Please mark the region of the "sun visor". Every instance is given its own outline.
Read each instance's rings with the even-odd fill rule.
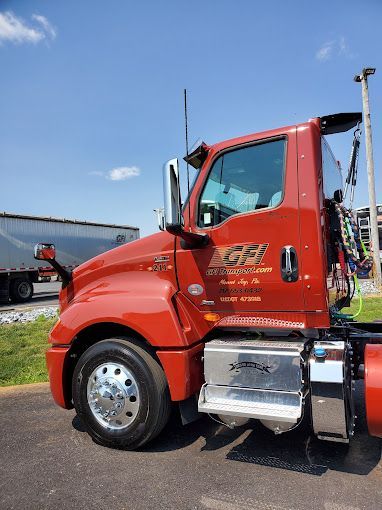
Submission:
[[[324,116],[320,118],[320,124],[321,134],[326,135],[334,134],[336,133],[345,132],[354,127],[360,122],[362,122],[362,112],[353,112],[351,113],[341,113]]]
[[[204,142],[201,142],[189,155],[184,157],[183,159],[193,167],[198,170],[202,165],[207,157],[208,153],[210,147]]]

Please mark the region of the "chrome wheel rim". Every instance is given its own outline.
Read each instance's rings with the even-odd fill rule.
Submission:
[[[134,375],[124,365],[116,363],[103,363],[94,369],[89,378],[87,386],[87,400],[92,414],[97,421],[105,428],[118,430],[128,427],[135,419],[138,413],[140,406],[140,398],[138,386]]]

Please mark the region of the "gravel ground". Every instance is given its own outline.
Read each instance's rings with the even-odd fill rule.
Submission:
[[[381,293],[375,285],[373,280],[359,280],[362,294],[366,296],[367,295],[373,295],[377,294],[381,295]]]
[[[35,321],[38,317],[43,316],[46,318],[53,318],[57,317],[58,313],[58,309],[55,305],[50,307],[38,308],[26,311],[16,311],[0,313],[0,324],[23,323]]]

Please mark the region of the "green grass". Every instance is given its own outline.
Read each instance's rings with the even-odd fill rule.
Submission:
[[[48,380],[47,372],[45,362],[45,352],[49,346],[47,341],[49,332],[55,323],[55,319],[47,319],[40,317],[35,322],[20,324],[0,325],[0,386],[4,386],[29,383],[43,382]],[[362,312],[355,320],[365,322],[373,321],[378,319],[382,320],[382,297],[367,297],[363,299],[363,308]],[[343,308],[342,313],[349,314],[353,314],[358,311],[359,303],[359,299],[355,298],[349,308]]]
[[[19,324],[0,325],[0,386],[4,386],[47,381],[48,377],[45,362],[45,352],[49,345],[47,341],[49,332],[55,323],[55,319],[46,319],[40,316],[35,322]]]
[[[363,297],[363,305],[361,314],[355,318],[356,321],[363,322],[371,322],[375,320],[382,320],[382,297]],[[359,306],[359,298],[353,298],[352,302],[350,307],[341,309],[341,313],[348,314],[354,314],[358,312]]]

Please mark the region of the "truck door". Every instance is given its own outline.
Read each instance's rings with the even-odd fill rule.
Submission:
[[[202,169],[189,201],[191,222],[187,225],[188,211],[184,211],[186,229],[209,234],[208,246],[190,249],[178,238],[177,243],[177,272],[180,289],[200,310],[236,313],[243,312],[276,312],[304,310],[301,275],[299,266],[300,252],[296,141],[296,128],[290,128],[286,131],[273,131],[271,136],[254,136],[214,147]]]

